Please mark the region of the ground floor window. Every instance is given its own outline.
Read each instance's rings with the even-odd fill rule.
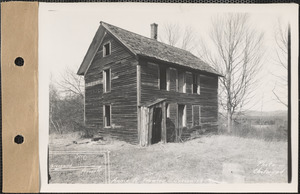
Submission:
[[[168,103],[166,103],[166,117],[169,118],[170,118],[170,107]]]
[[[179,104],[178,107],[178,126],[181,127],[186,127],[186,105],[183,105]]]
[[[111,106],[109,105],[105,105],[103,106],[104,120],[104,127],[110,127],[111,125]]]
[[[193,105],[192,108],[192,115],[193,113],[192,117],[193,121],[193,126],[199,126],[201,123],[201,109],[200,105]]]

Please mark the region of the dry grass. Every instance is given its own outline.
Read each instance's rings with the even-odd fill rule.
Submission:
[[[92,142],[87,139],[79,139],[78,135],[61,137],[58,135],[51,135],[50,150],[96,151],[101,151],[110,150],[110,155],[111,183],[215,183],[230,182],[230,176],[224,176],[223,170],[223,164],[236,164],[242,167],[245,172],[233,172],[243,176],[246,183],[285,183],[287,179],[286,163],[287,165],[287,143],[282,141],[274,142],[270,142],[262,140],[220,135],[199,138],[183,143],[156,144],[149,147],[140,147],[137,145],[131,145],[124,142],[116,141],[106,141]],[[66,180],[58,178],[57,180],[52,179],[51,182],[66,182]],[[82,183],[88,181],[90,177],[82,177]],[[74,183],[78,180],[68,180],[68,183]],[[78,144],[73,144],[74,140]]]

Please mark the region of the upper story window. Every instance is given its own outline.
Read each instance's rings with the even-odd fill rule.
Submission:
[[[111,54],[111,43],[109,42],[103,45],[103,57],[107,56]]]
[[[193,74],[193,79],[192,90],[193,94],[200,94],[200,76],[196,74]]]
[[[170,70],[168,67],[166,70],[166,90],[169,91],[170,91]]]
[[[166,81],[166,68],[161,66],[159,66],[159,88],[162,90],[166,90],[166,84],[167,86]]]
[[[112,91],[111,90],[111,70],[109,69],[107,69],[103,71],[103,91],[104,93]]]
[[[186,93],[186,73],[184,72],[179,72],[178,75],[178,91],[184,93]]]
[[[159,89],[161,90],[165,90],[170,91],[170,73],[169,68],[163,67],[164,66],[159,66]]]

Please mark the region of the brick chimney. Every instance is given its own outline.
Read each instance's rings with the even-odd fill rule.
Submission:
[[[158,26],[156,23],[152,23],[154,24],[151,24],[151,38],[157,40],[157,36],[158,36],[157,32]]]

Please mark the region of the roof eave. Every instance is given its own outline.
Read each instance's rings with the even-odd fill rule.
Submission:
[[[127,45],[115,34],[114,34],[104,22],[100,22],[100,25],[90,45],[82,62],[77,72],[77,75],[85,75],[85,74],[89,68],[89,67],[95,56],[95,54],[100,46],[103,39],[101,39],[97,41],[97,36],[99,36],[101,27],[103,28],[111,35],[128,50],[132,55],[137,56],[135,52]],[[93,52],[92,55],[93,56],[87,55],[91,52]],[[103,37],[105,35],[104,33]],[[92,44],[94,43],[95,45]]]
[[[100,40],[98,39],[101,34],[101,25],[100,25],[97,30],[93,38],[92,42],[91,42],[83,60],[77,72],[77,75],[84,75],[89,67],[91,62],[93,59],[97,51],[100,44],[101,38]]]
[[[102,26],[106,29],[109,34],[110,34],[122,45],[133,55],[137,57],[137,53],[129,46],[123,41],[113,32],[109,28],[104,22],[100,22]]]

